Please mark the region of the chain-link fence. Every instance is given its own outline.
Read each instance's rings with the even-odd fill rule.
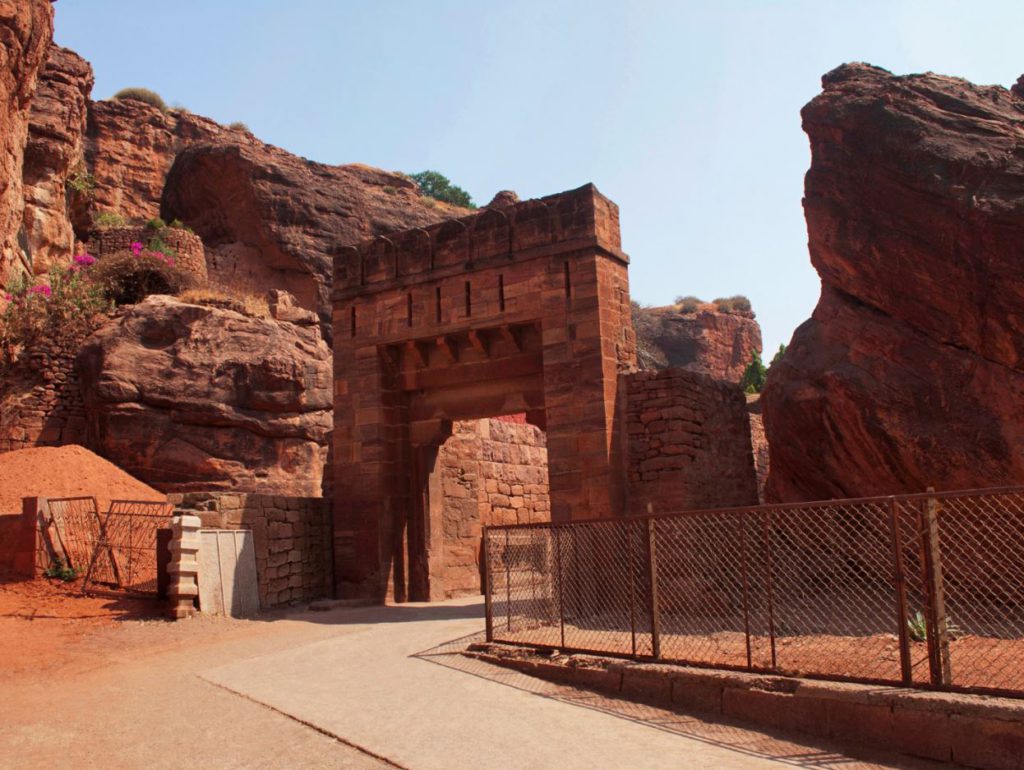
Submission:
[[[83,578],[83,591],[91,584],[107,584],[138,592],[155,593],[157,589],[157,529],[170,527],[173,506],[168,503],[144,501],[112,501],[107,512],[100,512],[93,497],[49,499],[48,504],[48,522],[56,552],[63,553],[63,561]]]
[[[487,637],[494,641],[566,650],[664,660],[688,664],[844,680],[969,690],[1024,696],[1024,487],[705,511],[561,524],[530,524],[485,529]]]

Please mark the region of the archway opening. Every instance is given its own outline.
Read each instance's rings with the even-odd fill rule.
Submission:
[[[546,522],[551,520],[550,490],[546,432],[539,427],[528,423],[524,413],[494,418],[457,421],[452,424],[450,434],[437,449],[432,468],[425,480],[424,511],[428,532],[427,553],[430,599],[435,600],[477,594],[483,591],[481,537],[484,526]]]

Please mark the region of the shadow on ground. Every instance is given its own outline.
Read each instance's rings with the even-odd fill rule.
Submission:
[[[792,737],[778,731],[754,727],[717,715],[673,711],[660,707],[612,697],[595,692],[551,682],[465,656],[461,654],[473,643],[485,641],[485,633],[481,631],[415,654],[414,657],[547,698],[598,711],[647,726],[746,754],[801,768],[841,768],[845,770],[939,770],[955,770],[958,765],[883,754],[860,748],[841,745],[809,736]]]

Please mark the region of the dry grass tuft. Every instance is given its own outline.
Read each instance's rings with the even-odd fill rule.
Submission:
[[[195,304],[217,307],[233,310],[251,317],[269,319],[271,315],[268,302],[265,294],[229,286],[211,283],[203,286],[187,289],[177,295],[180,300]]]

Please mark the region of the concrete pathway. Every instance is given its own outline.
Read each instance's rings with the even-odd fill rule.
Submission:
[[[398,765],[419,770],[461,768],[737,768],[763,768],[783,765],[863,767],[921,767],[901,763],[864,764],[818,747],[786,743],[787,755],[771,757],[744,747],[764,743],[765,734],[729,726],[731,747],[719,741],[695,738],[561,699],[543,697],[493,681],[503,677],[473,676],[411,656],[448,641],[481,630],[481,603],[477,600],[303,614],[303,620],[349,627],[347,633],[198,672],[204,679]]]

